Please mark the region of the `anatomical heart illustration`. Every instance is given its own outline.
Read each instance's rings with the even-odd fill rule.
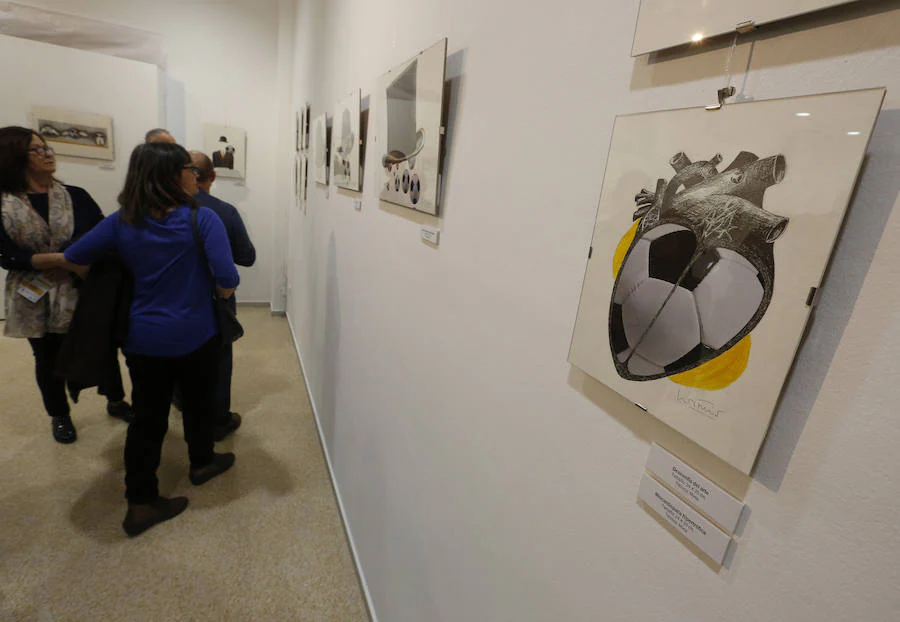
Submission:
[[[782,181],[786,173],[786,157],[777,154],[763,159],[743,150],[720,173],[721,153],[707,160],[694,162],[682,151],[668,161],[674,170],[671,180],[659,179],[654,192],[642,188],[635,198],[634,225],[620,242],[612,258],[616,279],[610,304],[609,339],[617,373],[627,380],[642,381],[683,374],[729,351],[753,330],[765,313],[772,298],[775,276],[773,246],[788,226],[789,219],[767,211],[763,206],[766,189]],[[736,379],[733,373],[727,380],[705,381],[704,388],[718,389]]]
[[[750,473],[795,360],[823,280],[884,95],[884,88],[730,104],[714,111],[701,107],[617,116],[613,128],[570,347],[568,362],[743,473]]]

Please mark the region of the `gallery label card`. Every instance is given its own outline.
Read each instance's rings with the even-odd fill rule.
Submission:
[[[440,232],[437,228],[428,226],[423,226],[421,229],[421,236],[423,240],[430,243],[435,245],[439,244]]]
[[[730,533],[734,533],[745,505],[706,477],[657,444],[653,444],[647,463],[647,470],[653,473],[662,482]]]
[[[728,535],[645,472],[640,485],[639,498],[664,520],[672,525],[716,563],[721,565],[724,561],[731,539]]]

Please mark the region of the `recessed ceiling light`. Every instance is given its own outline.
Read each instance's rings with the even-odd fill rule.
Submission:
[[[851,132],[847,132],[847,135],[853,136],[857,136],[861,134],[859,131],[849,131]]]
[[[699,42],[703,40],[704,36],[702,33],[699,32],[692,35],[691,39],[694,43]]]
[[[805,112],[800,112],[796,113],[796,116],[801,117],[808,117],[812,114],[811,113]]]

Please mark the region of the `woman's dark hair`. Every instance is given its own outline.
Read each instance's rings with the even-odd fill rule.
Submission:
[[[184,167],[191,164],[191,159],[188,153],[182,146],[168,143],[148,143],[138,145],[132,152],[124,187],[118,198],[120,208],[120,217],[126,224],[139,225],[147,217],[158,217],[170,208],[185,205],[196,207],[196,201],[181,187],[181,177]]]
[[[29,152],[32,136],[36,136],[44,142],[42,137],[31,129],[18,126],[7,126],[0,129],[0,193],[20,194],[26,192],[28,187],[26,174],[29,164]]]

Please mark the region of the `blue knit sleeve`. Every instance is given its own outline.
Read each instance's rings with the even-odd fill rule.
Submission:
[[[116,249],[116,234],[115,230],[118,213],[108,216],[68,248],[64,252],[66,259],[77,265],[89,265],[102,258],[108,253]]]
[[[200,207],[197,216],[200,234],[210,266],[218,286],[229,289],[236,288],[239,283],[239,276],[232,257],[230,244],[225,227],[220,218],[210,208]]]

